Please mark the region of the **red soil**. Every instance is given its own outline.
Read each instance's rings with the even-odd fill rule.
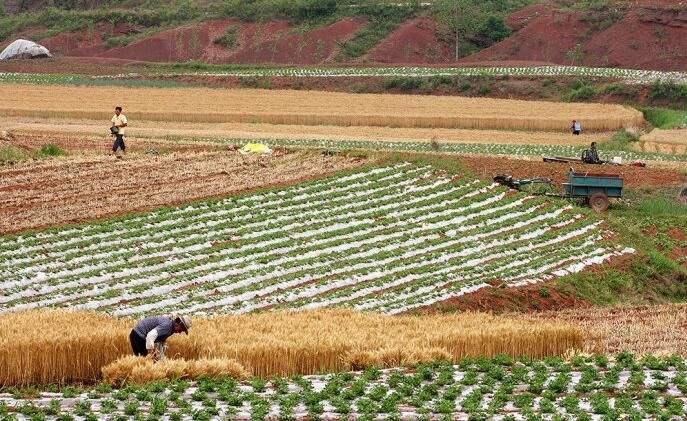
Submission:
[[[437,23],[427,17],[410,20],[404,23],[367,54],[364,60],[380,63],[445,63],[453,60],[454,54],[450,45],[441,41],[437,37]]]
[[[509,19],[509,23],[515,28],[522,28],[512,36],[497,44],[461,60],[463,62],[499,60],[519,60],[542,61],[560,64],[572,64],[568,53],[578,48],[582,51],[580,65],[668,70],[684,70],[687,65],[687,12],[672,9],[668,3],[640,8],[630,8],[621,20],[602,31],[597,31],[581,12],[556,10],[550,7],[539,5],[531,6],[513,14]]]
[[[590,304],[571,293],[558,290],[554,281],[538,284],[512,288],[483,288],[472,293],[440,302],[420,309],[414,312],[425,314],[430,314],[461,311],[481,311],[501,313],[521,312],[555,311],[572,308],[590,307]]]
[[[557,184],[567,181],[567,174],[570,164],[558,163],[547,163],[540,161],[531,161],[493,157],[459,157],[460,162],[478,177],[488,179],[497,174],[508,174],[516,178],[546,177],[551,179]],[[647,167],[590,165],[574,164],[575,171],[614,174],[620,174],[624,179],[624,184],[629,187],[662,186],[668,186],[679,185],[684,176],[678,171],[674,170]]]
[[[332,60],[338,51],[338,45],[354,36],[359,29],[366,24],[362,19],[344,19],[328,26],[303,33],[298,32],[286,21],[273,21],[262,23],[243,23],[233,20],[224,19],[208,21],[202,23],[170,29],[142,39],[122,47],[107,49],[102,34],[106,33],[115,36],[136,32],[139,28],[103,26],[93,31],[84,31],[61,34],[41,42],[55,54],[74,57],[94,57],[130,61],[165,62],[181,62],[191,60],[200,60],[210,63],[259,63],[314,64]],[[238,25],[237,42],[235,47],[230,49],[214,43],[231,25]]]
[[[229,20],[214,20],[195,25],[185,26],[161,32],[125,46],[108,50],[98,55],[102,57],[163,62],[175,62],[202,59],[206,50],[214,48],[213,40],[221,36],[229,25],[236,22]]]

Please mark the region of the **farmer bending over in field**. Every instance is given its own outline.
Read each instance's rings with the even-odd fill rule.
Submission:
[[[191,326],[191,322],[190,318],[183,316],[169,317],[171,316],[152,316],[143,319],[131,330],[130,337],[130,341],[134,355],[139,356],[149,356],[156,360],[160,359],[160,355],[156,352],[155,348],[156,343],[163,346],[165,342],[172,334],[184,332],[188,335],[188,330]]]
[[[122,107],[118,106],[115,109],[115,114],[111,120],[112,124],[111,129],[111,133],[115,136],[115,140],[112,148],[113,154],[117,153],[118,148],[121,148],[122,152],[124,152],[126,147],[124,141],[125,128],[128,124],[126,116],[122,112]],[[121,158],[121,156],[116,154],[117,158]]]
[[[580,135],[580,134],[582,130],[581,123],[575,120],[573,120],[570,128],[573,135]]]

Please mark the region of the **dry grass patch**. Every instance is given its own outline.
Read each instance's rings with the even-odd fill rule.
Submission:
[[[362,368],[371,365],[389,367],[440,359],[457,360],[465,356],[524,355],[535,357],[565,354],[569,349],[580,349],[583,345],[583,334],[578,328],[555,321],[529,321],[513,317],[502,317],[479,313],[439,316],[390,316],[341,310],[296,313],[284,312],[196,319],[190,336],[178,335],[170,339],[168,356],[173,359],[197,360],[204,358],[233,360],[253,375],[263,376],[318,373]],[[117,319],[95,313],[44,310],[2,315],[0,321],[0,386],[57,383],[99,380],[103,367],[131,353],[127,337],[136,320]],[[157,378],[178,373],[192,373],[199,368],[193,363],[170,363],[169,369],[150,371],[142,361],[126,359],[107,369],[105,376],[115,381],[133,375],[136,379]]]

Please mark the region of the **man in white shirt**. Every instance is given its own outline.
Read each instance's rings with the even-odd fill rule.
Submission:
[[[122,107],[118,106],[115,109],[115,114],[111,120],[112,124],[111,129],[112,134],[116,137],[112,148],[113,154],[117,154],[117,150],[120,149],[124,152],[126,147],[124,141],[124,137],[126,129],[128,122],[126,116],[122,112]],[[122,156],[116,155],[119,159]]]
[[[580,135],[580,134],[582,130],[581,124],[579,121],[573,120],[572,123],[571,128],[570,128],[573,135]]]

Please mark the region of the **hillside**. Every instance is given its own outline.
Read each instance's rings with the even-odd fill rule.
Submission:
[[[470,63],[486,64],[508,61],[665,70],[683,70],[687,65],[687,6],[676,1],[647,4],[597,2],[593,3],[546,2],[527,5],[527,1],[488,2],[478,8],[465,10],[451,2],[421,6],[372,2],[363,6],[341,1],[320,2],[284,8],[252,10],[239,1],[220,4],[175,3],[153,10],[143,4],[128,10],[101,8],[87,9],[100,4],[95,0],[82,11],[46,8],[47,2],[21,2],[24,12],[0,18],[0,48],[20,36],[41,42],[59,57],[86,57],[93,61],[109,61],[119,59],[128,61],[179,62],[194,60],[218,64],[316,64],[339,63],[431,64]],[[5,11],[17,11],[17,3],[6,0]],[[465,12],[464,18],[454,19],[454,13]]]

